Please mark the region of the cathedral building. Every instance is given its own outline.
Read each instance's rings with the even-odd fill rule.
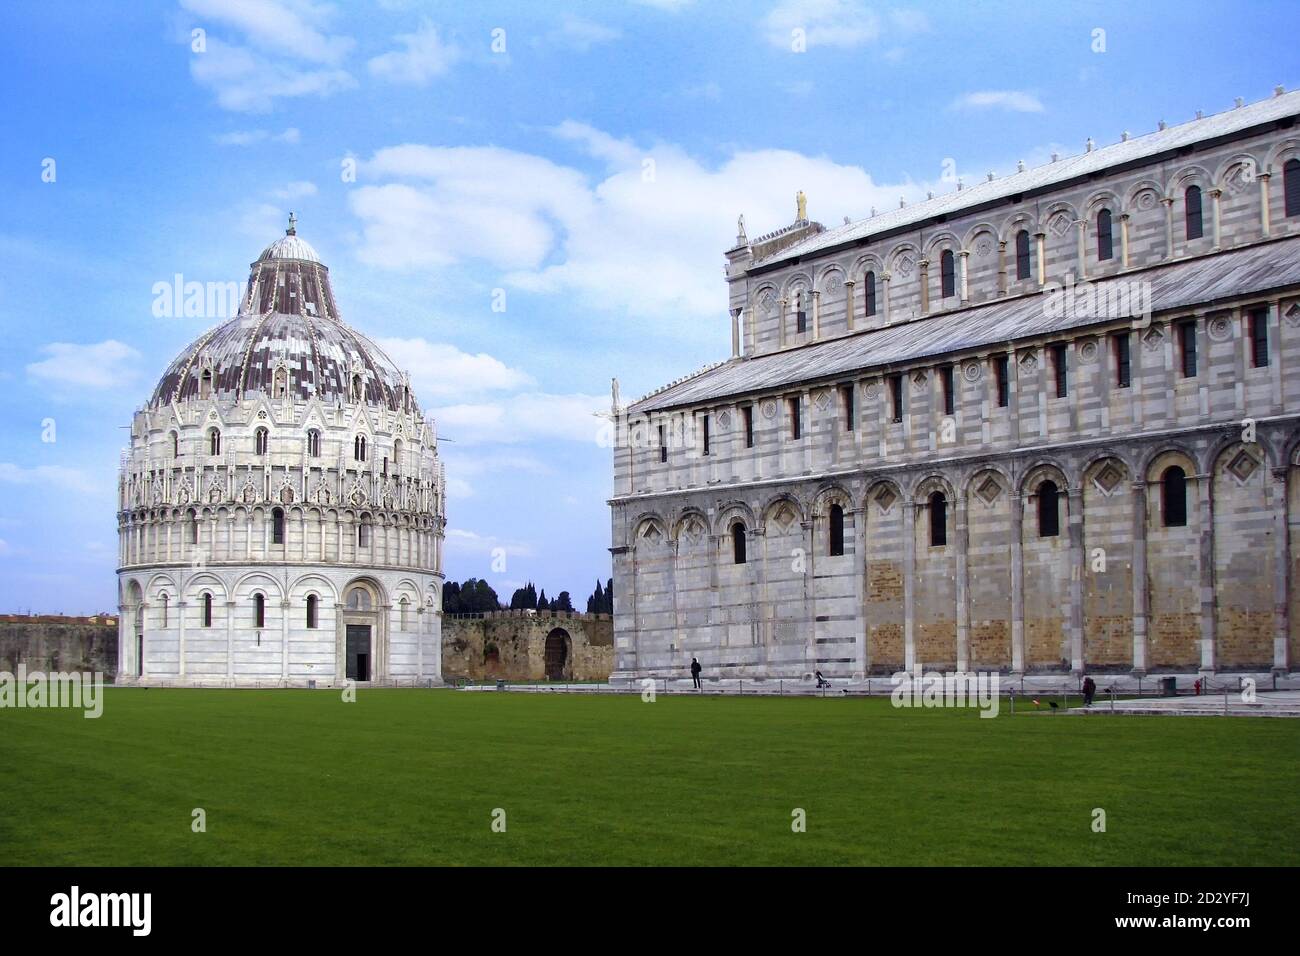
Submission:
[[[741,225],[726,258],[732,355],[622,408],[617,401],[612,524],[615,585],[615,678],[685,675],[693,657],[714,677],[868,676],[917,667],[1025,674],[1285,672],[1296,667],[1300,643],[1300,304],[1300,95],[1278,89],[1272,98],[1109,144],[980,181],[830,229],[808,219],[802,193],[794,223],[752,240]]]
[[[325,267],[312,246],[296,235],[293,216],[287,234],[267,247],[254,263],[238,314],[201,335],[169,365],[148,401],[134,416],[119,478],[119,683],[230,686],[322,686],[353,681],[424,685],[440,680],[442,557],[446,482],[433,423],[421,410],[406,375],[374,342],[342,321]]]

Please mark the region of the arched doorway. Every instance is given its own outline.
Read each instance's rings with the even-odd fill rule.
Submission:
[[[383,658],[386,636],[383,621],[387,608],[381,604],[377,586],[368,579],[351,582],[344,590],[341,620],[342,629],[340,650],[342,654],[342,677],[352,681],[366,682],[382,679],[386,668]]]
[[[548,679],[553,680],[564,680],[569,657],[570,635],[562,628],[555,628],[547,636],[545,646],[545,672]]]

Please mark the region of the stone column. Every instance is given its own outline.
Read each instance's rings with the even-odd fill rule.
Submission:
[[[1161,200],[1165,207],[1165,236],[1166,258],[1174,258],[1175,254],[1174,245],[1173,220],[1173,208],[1174,200],[1171,198],[1165,198]]]
[[[960,302],[963,306],[969,303],[968,266],[968,258],[970,254],[968,250],[962,250],[957,253],[957,260]]]
[[[1022,534],[1023,512],[1023,498],[1018,492],[1010,493],[1011,539],[1011,614],[1012,670],[1014,674],[1023,674],[1025,670],[1024,616],[1023,573],[1023,549]]]
[[[809,520],[801,523],[806,554],[805,570],[803,576],[803,605],[804,619],[807,623],[807,642],[804,653],[807,669],[817,670],[817,625],[816,578],[815,566],[817,551],[817,545],[814,534],[814,520]]]
[[[757,320],[754,306],[751,305],[748,310],[748,337],[749,341],[748,354],[752,355],[757,352],[758,343]]]
[[[1133,673],[1143,676],[1147,671],[1147,627],[1149,608],[1149,596],[1147,582],[1147,530],[1148,516],[1147,483],[1139,477],[1133,483],[1133,525],[1132,529],[1133,549],[1132,583],[1133,593]]]
[[[183,584],[181,582],[178,586],[178,598],[176,609],[178,616],[178,676],[183,680],[186,676],[186,619],[188,604],[184,597]]]
[[[228,600],[225,604],[226,610],[227,669],[226,675],[228,680],[233,679],[234,675],[234,623],[236,603],[232,600]]]
[[[1285,672],[1289,667],[1289,606],[1290,568],[1288,480],[1289,464],[1272,470],[1272,506],[1274,521],[1274,641],[1273,670]]]
[[[1069,630],[1071,657],[1071,670],[1074,675],[1081,675],[1084,669],[1083,628],[1083,586],[1085,573],[1083,491],[1081,487],[1067,489],[1066,500],[1068,510],[1069,548],[1071,572]]]
[[[815,342],[820,339],[820,300],[821,292],[815,289],[812,293],[813,304],[812,307],[812,338]]]
[[[1258,179],[1260,186],[1261,218],[1261,237],[1268,238],[1271,234],[1271,217],[1269,187],[1269,180],[1271,175],[1267,170],[1258,174]]]
[[[856,284],[854,280],[845,280],[844,284],[845,290],[846,316],[846,327],[848,331],[853,331],[854,327],[854,317],[855,303],[854,292]]]
[[[281,640],[282,644],[281,663],[281,681],[287,681],[289,676],[289,636],[291,603],[287,596],[281,603]]]
[[[788,301],[784,296],[779,299],[779,305],[778,320],[779,324],[778,329],[778,347],[784,348],[786,343],[786,308]]]
[[[969,543],[967,501],[965,494],[959,492],[956,497],[955,509],[957,544],[956,562],[957,634],[957,657],[956,668],[958,672],[967,672],[970,667],[970,636],[968,574],[968,547]]]
[[[1201,671],[1214,672],[1216,665],[1216,606],[1214,586],[1214,563],[1215,557],[1212,482],[1211,474],[1197,475],[1197,489],[1199,504],[1198,519],[1200,523],[1199,548],[1200,627],[1201,639]]]
[[[1078,277],[1080,281],[1086,279],[1087,273],[1086,234],[1087,224],[1085,219],[1075,220],[1076,230],[1076,252]]]
[[[1123,269],[1129,269],[1129,227],[1130,215],[1123,212],[1120,216],[1121,236],[1121,264]]]
[[[737,309],[732,312],[731,320],[732,330],[732,358],[740,357],[740,324],[739,319],[742,310]]]
[[[928,258],[921,258],[919,265],[920,297],[920,309],[922,316],[927,315],[929,311],[930,299],[929,274],[928,275],[929,263]]]
[[[1035,262],[1037,278],[1037,284],[1041,288],[1046,282],[1045,233],[1041,232],[1034,233],[1035,245]]]
[[[1001,296],[1006,294],[1008,289],[1006,263],[1005,258],[1006,244],[1005,240],[999,240],[998,245],[997,293]]]
[[[1222,190],[1218,188],[1210,189],[1210,193],[1212,200],[1212,217],[1213,239],[1212,251],[1218,251],[1221,246],[1221,200]]]
[[[855,636],[855,648],[856,672],[865,673],[867,668],[867,634],[868,624],[865,601],[866,597],[866,528],[868,505],[864,505],[861,509],[856,509],[848,513],[853,523],[853,558],[856,568],[854,575],[855,581],[855,607],[857,611],[857,626]]]
[[[914,623],[915,609],[915,528],[916,506],[910,494],[905,494],[903,501],[904,513],[903,541],[904,549],[904,619],[905,669],[911,673],[916,663]]]
[[[883,325],[890,325],[890,313],[891,309],[890,298],[890,287],[892,275],[889,271],[882,272],[883,290]]]

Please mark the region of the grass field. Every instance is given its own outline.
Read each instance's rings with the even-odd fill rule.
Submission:
[[[893,710],[887,699],[660,698],[652,705],[631,697],[361,690],[356,703],[342,703],[338,692],[107,689],[103,717],[91,721],[70,710],[0,710],[0,857],[5,865],[546,864],[1192,864],[1297,864],[1300,853],[1300,721],[1274,719],[1073,717],[1026,713],[979,720],[975,711]],[[507,832],[490,831],[492,809],[506,809]],[[791,833],[792,809],[806,810],[807,832]],[[191,811],[206,810],[207,833],[191,832]],[[1107,833],[1090,830],[1095,806],[1107,813]]]

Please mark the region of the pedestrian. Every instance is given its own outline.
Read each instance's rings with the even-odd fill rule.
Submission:
[[[1096,690],[1096,684],[1090,676],[1084,679],[1082,687],[1084,698],[1084,703],[1086,707],[1092,705]]]
[[[693,657],[690,668],[692,676],[694,688],[702,690],[702,684],[700,675],[702,670],[701,666],[697,659]]]

